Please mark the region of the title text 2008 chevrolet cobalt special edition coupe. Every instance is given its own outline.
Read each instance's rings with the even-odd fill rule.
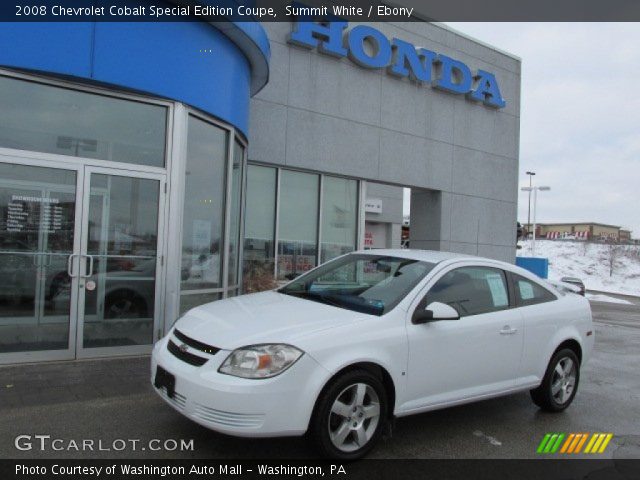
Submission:
[[[399,417],[529,389],[534,403],[544,410],[558,412],[569,406],[577,391],[581,367],[591,353],[594,340],[590,306],[584,297],[559,290],[523,269],[499,261],[439,252],[403,250],[379,250],[347,254],[304,274],[280,289],[227,299],[194,308],[178,320],[167,336],[155,345],[152,358],[152,381],[158,393],[174,408],[201,425],[226,434],[253,437],[310,434],[324,455],[341,459],[360,458],[371,449],[392,417]]]

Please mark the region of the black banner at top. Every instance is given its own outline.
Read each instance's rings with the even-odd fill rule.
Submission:
[[[295,16],[322,18],[340,17],[346,20],[359,22],[412,21],[640,21],[640,0],[475,0],[305,0],[296,3],[291,0],[13,0],[0,3],[0,22],[83,22],[92,21],[115,22],[257,21],[266,22],[288,22]]]

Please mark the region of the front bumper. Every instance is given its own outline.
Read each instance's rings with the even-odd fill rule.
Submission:
[[[179,412],[202,426],[220,432],[237,436],[253,437],[290,436],[301,435],[306,432],[317,396],[330,374],[306,353],[298,361],[282,374],[272,378],[255,380],[240,378],[218,373],[218,368],[231,352],[227,350],[221,350],[214,355],[202,366],[193,366],[174,356],[167,348],[171,333],[154,346],[151,364],[151,382],[153,386],[156,371],[158,364],[176,378],[174,397],[169,398],[165,389],[153,388],[166,402]]]

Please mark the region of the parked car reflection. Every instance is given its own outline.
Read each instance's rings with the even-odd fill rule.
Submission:
[[[152,321],[153,317],[155,296],[155,279],[156,257],[104,257],[94,256],[94,264],[93,275],[86,280],[95,282],[95,288],[91,290],[85,287],[85,311],[89,322],[93,317],[94,321],[108,320],[121,321],[125,320],[142,319]],[[70,280],[68,276],[60,278],[56,286],[55,293],[52,298],[52,302],[59,303],[65,303],[69,301],[70,291]]]

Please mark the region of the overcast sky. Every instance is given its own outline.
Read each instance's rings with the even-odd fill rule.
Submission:
[[[530,169],[536,172],[534,183],[551,186],[551,191],[538,194],[538,222],[591,221],[619,225],[633,230],[634,237],[640,237],[640,24],[568,23],[448,23],[455,29],[522,58],[521,136],[520,153],[520,186],[529,184],[525,172]],[[518,219],[523,223],[527,217],[527,193],[519,192]]]

